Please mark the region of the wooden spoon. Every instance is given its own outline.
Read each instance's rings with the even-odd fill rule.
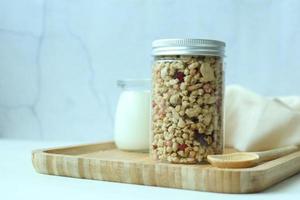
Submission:
[[[288,154],[294,152],[298,150],[298,147],[295,145],[290,145],[292,146],[288,146],[271,150],[259,152],[238,152],[229,154],[217,155],[209,155],[207,156],[208,162],[212,164],[213,166],[221,168],[243,168],[252,167],[262,162],[275,159]]]

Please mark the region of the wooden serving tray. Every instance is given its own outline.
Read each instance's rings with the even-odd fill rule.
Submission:
[[[44,174],[74,177],[135,184],[165,187],[204,191],[230,193],[246,193],[259,192],[295,174],[300,171],[300,151],[291,154],[272,161],[267,162],[253,168],[239,169],[221,169],[213,167],[210,164],[198,165],[169,164],[156,162],[151,160],[147,153],[126,152],[117,150],[113,142],[92,144],[68,147],[39,150],[33,151],[32,156],[33,166],[37,172]]]

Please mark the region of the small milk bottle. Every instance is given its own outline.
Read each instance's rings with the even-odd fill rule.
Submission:
[[[147,152],[149,148],[150,126],[150,80],[144,79],[146,80],[120,80],[117,82],[118,86],[122,89],[119,99],[118,103],[115,117],[114,138],[117,147],[122,150],[130,151],[134,151]]]

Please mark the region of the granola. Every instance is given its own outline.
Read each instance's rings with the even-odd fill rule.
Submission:
[[[152,112],[152,144],[151,151],[154,158],[158,160],[176,163],[199,163],[206,159],[207,154],[217,154],[222,153],[223,147],[223,76],[223,65],[221,57],[213,56],[156,56],[153,67]]]

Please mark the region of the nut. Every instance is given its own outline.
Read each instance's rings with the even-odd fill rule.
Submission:
[[[170,99],[170,103],[175,106],[176,105],[178,104],[180,99],[179,98],[179,94],[175,94],[171,96]]]
[[[203,63],[200,68],[200,71],[203,77],[203,81],[206,82],[215,80],[214,70],[212,68],[209,63]]]
[[[167,78],[168,74],[168,67],[165,67],[161,70],[160,75],[161,73],[161,78],[165,80]]]
[[[188,136],[185,132],[182,136],[183,139],[188,139]]]
[[[188,91],[193,91],[198,89],[201,88],[201,84],[194,84],[196,85],[192,85],[188,87]]]
[[[188,64],[188,69],[192,70],[193,69],[197,68],[199,65],[199,63],[198,62],[195,62],[191,63],[189,66]]]
[[[178,127],[183,128],[185,127],[185,123],[182,118],[180,118],[178,123]]]

